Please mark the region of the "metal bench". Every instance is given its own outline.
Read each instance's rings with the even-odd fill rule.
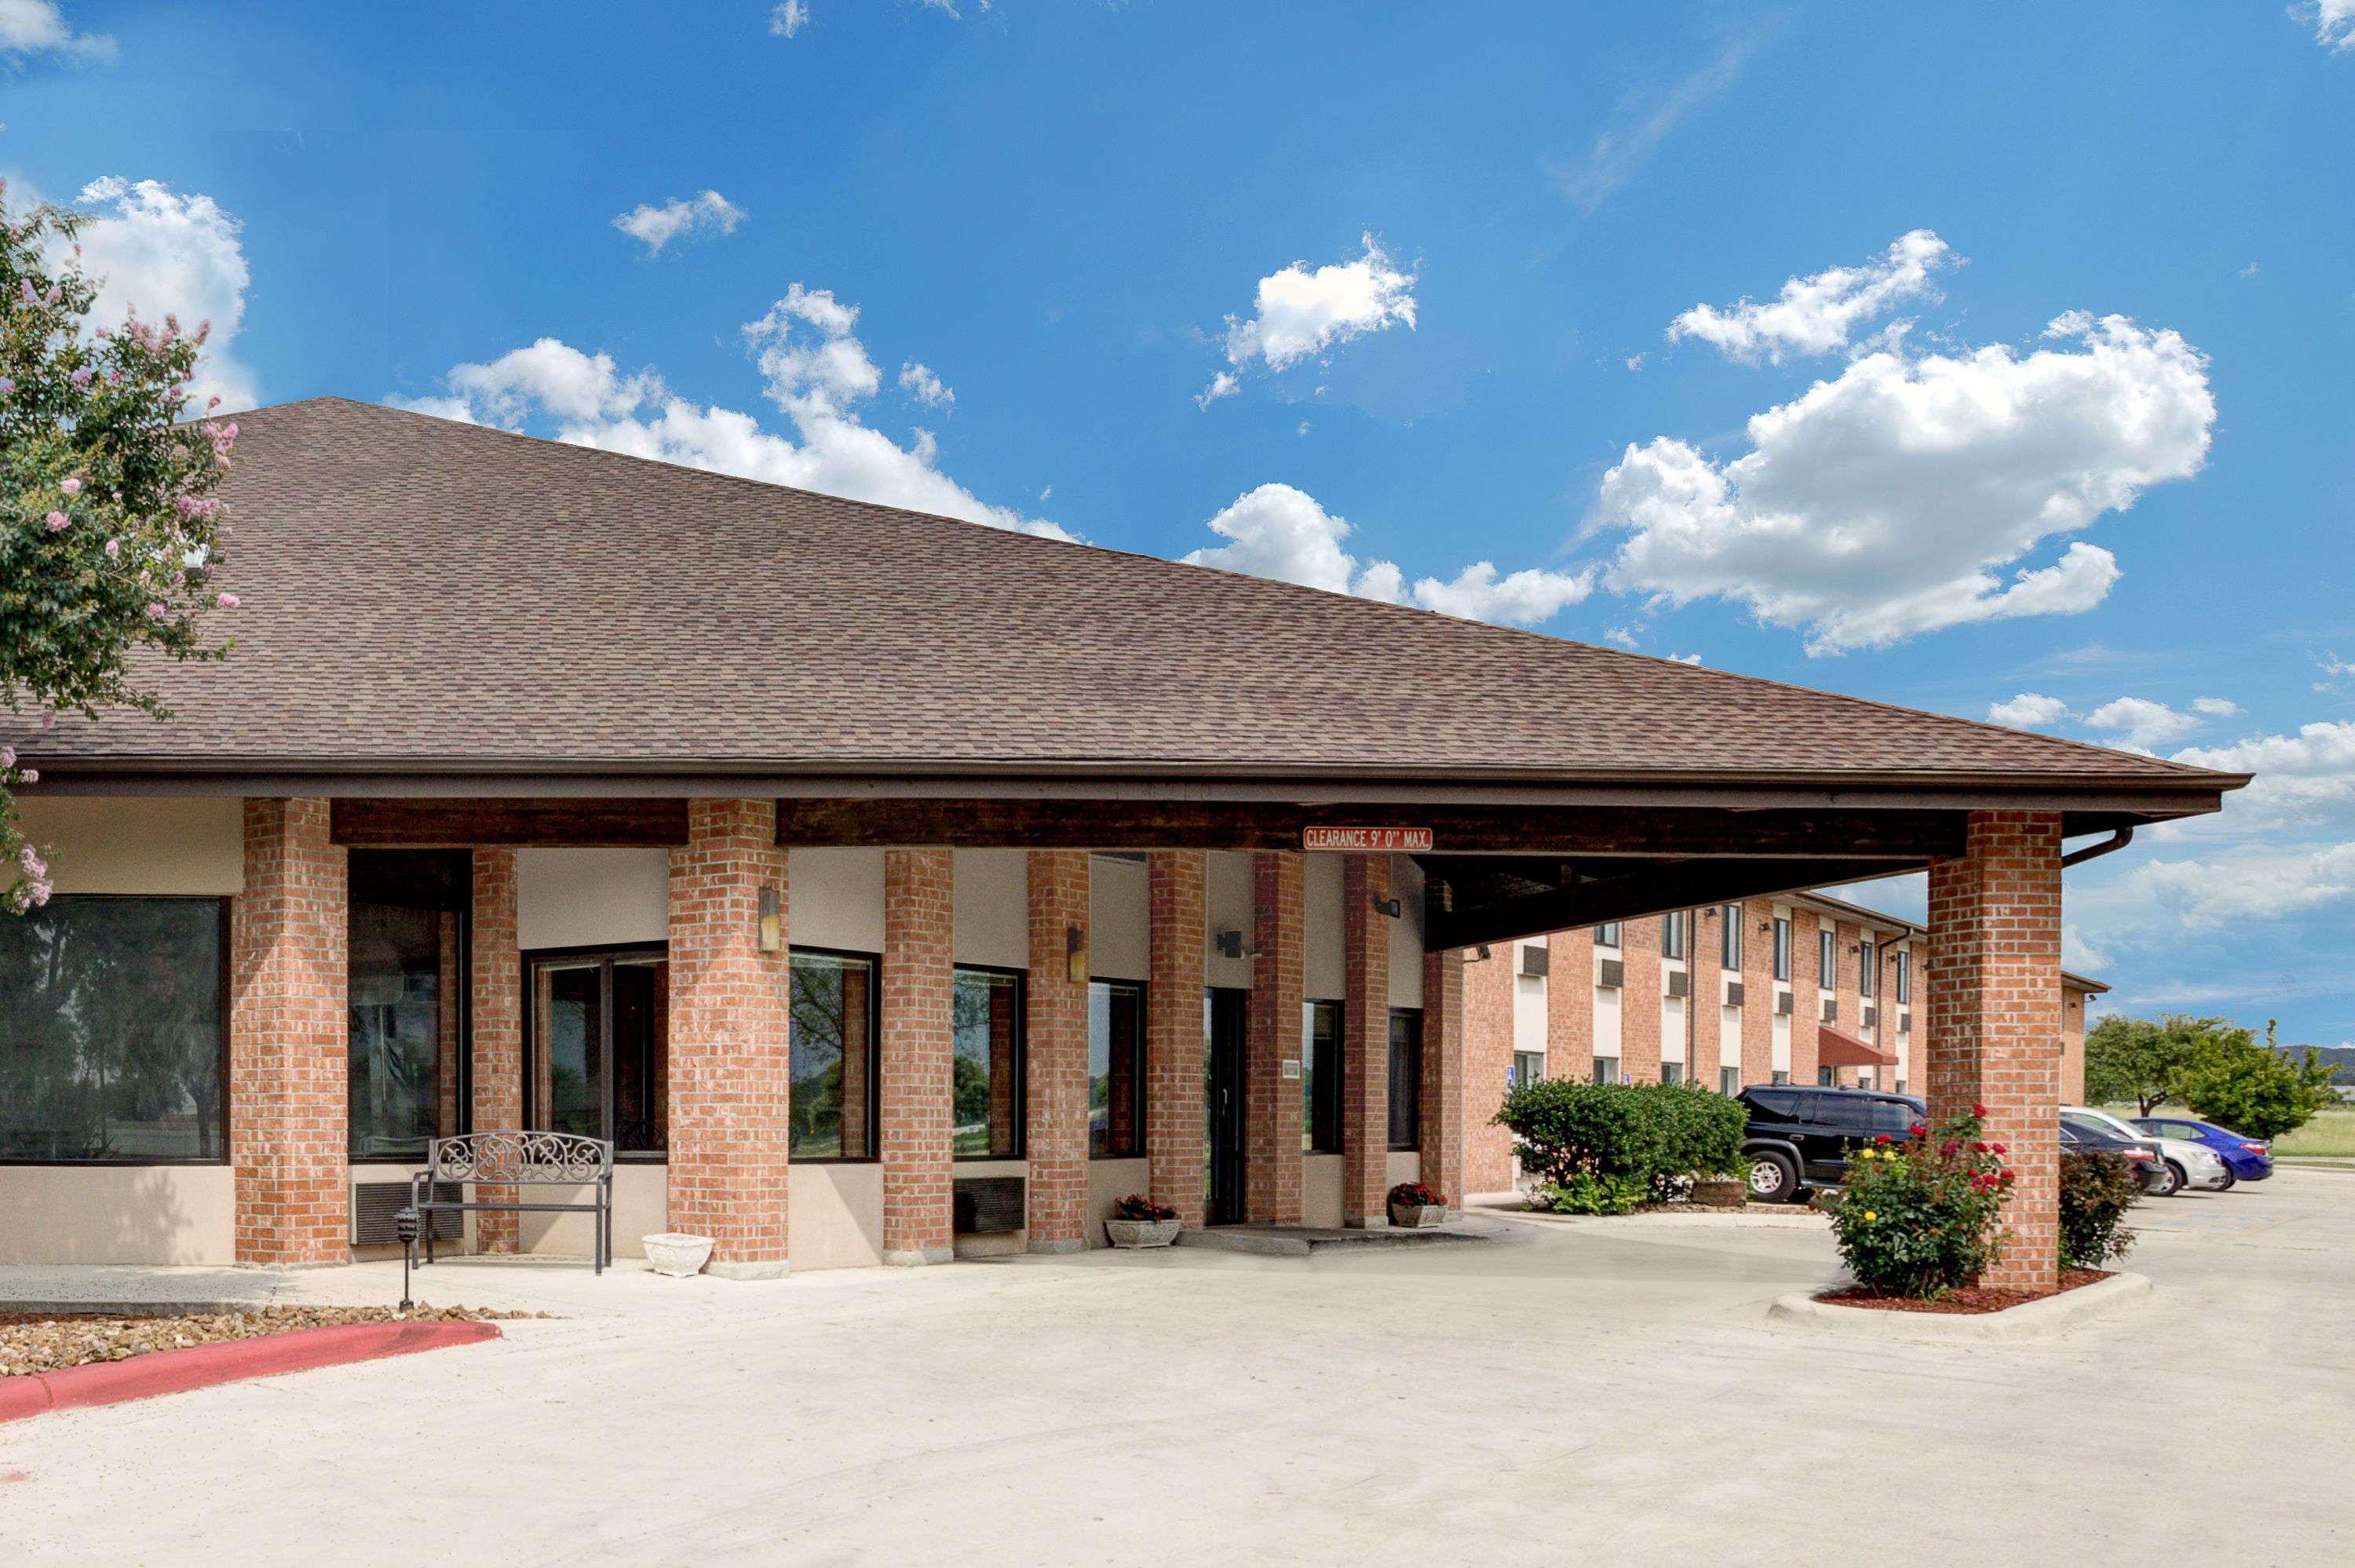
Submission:
[[[428,1217],[434,1211],[539,1213],[584,1213],[595,1215],[592,1250],[595,1272],[601,1274],[612,1256],[612,1183],[614,1147],[612,1142],[576,1135],[528,1132],[481,1132],[429,1142],[427,1169],[411,1176],[410,1205],[421,1219],[428,1265],[433,1261],[433,1229]],[[591,1202],[527,1202],[520,1192],[507,1201],[464,1201],[435,1195],[437,1186],[454,1183],[462,1194],[469,1182],[476,1187],[592,1186]]]

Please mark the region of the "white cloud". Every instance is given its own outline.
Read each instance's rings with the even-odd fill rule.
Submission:
[[[1644,352],[1638,352],[1624,360],[1625,367],[1628,371],[1641,373],[1647,355]]]
[[[1604,641],[1632,651],[1638,647],[1638,640],[1631,630],[1623,627],[1611,627],[1603,633]]]
[[[1195,399],[1199,407],[1206,412],[1211,403],[1237,393],[1240,389],[1240,379],[1230,372],[1222,370],[1216,374],[1212,381]]]
[[[1669,662],[1693,666],[1700,666],[1704,662],[1699,653],[1686,654],[1670,653],[1668,657]]]
[[[2193,699],[2191,707],[2198,714],[2213,717],[2232,716],[2241,712],[2239,705],[2228,699],[2205,696]]]
[[[1994,723],[2018,728],[2038,728],[2050,726],[2071,715],[2067,705],[2060,699],[2033,693],[2019,693],[2009,701],[1992,704],[1988,710],[1989,720]]]
[[[117,325],[133,309],[150,323],[175,314],[189,329],[208,322],[210,330],[192,390],[197,409],[217,396],[223,412],[250,408],[260,401],[255,377],[232,352],[242,323],[250,276],[242,249],[240,223],[207,195],[179,195],[162,183],[105,176],[84,186],[76,204],[96,211],[79,235],[84,271],[102,281],[92,313],[100,322]]]
[[[2136,697],[2121,697],[2097,707],[2085,716],[2084,722],[2089,727],[2122,733],[2130,745],[2147,747],[2179,738],[2200,726],[2199,717],[2179,712],[2161,703]]]
[[[2063,921],[2062,935],[2062,962],[2064,969],[2079,973],[2097,976],[2100,970],[2113,967],[2116,960],[2110,951],[2086,934],[2074,923]]]
[[[104,62],[112,62],[117,56],[116,40],[109,35],[75,34],[54,0],[0,0],[0,53],[25,55],[54,52],[74,58]]]
[[[715,229],[724,235],[732,233],[748,213],[715,190],[706,190],[693,198],[676,198],[660,206],[642,205],[612,219],[613,227],[647,245],[650,253],[659,253],[671,239]]]
[[[1230,365],[1237,372],[1257,362],[1272,372],[1282,372],[1339,344],[1401,323],[1412,330],[1416,325],[1415,274],[1399,269],[1369,233],[1363,236],[1364,254],[1356,260],[1310,268],[1298,260],[1258,281],[1252,315],[1248,321],[1229,315],[1223,346]],[[1203,408],[1237,389],[1236,376],[1222,370],[1197,400]]]
[[[1938,297],[1929,275],[1954,262],[1948,245],[1927,228],[1913,230],[1891,242],[1882,256],[1858,267],[1835,267],[1808,277],[1787,279],[1775,301],[1762,304],[1746,298],[1725,309],[1701,303],[1676,317],[1666,333],[1670,343],[1690,336],[1712,344],[1736,361],[1781,363],[1787,355],[1815,356],[1847,347],[1855,328],[1903,300]]]
[[[2255,260],[2251,260],[2236,275],[2242,279],[2253,278],[2258,275],[2260,270],[2259,265]]]
[[[901,389],[927,406],[954,405],[955,393],[943,383],[937,374],[922,364],[913,361],[903,363],[897,381]]]
[[[2313,689],[2318,692],[2326,692],[2337,689],[2340,682],[2350,676],[2355,676],[2355,662],[2344,661],[2332,652],[2315,662],[2323,673],[2324,679],[2314,683]]]
[[[2255,774],[2254,782],[2230,798],[2224,821],[2247,828],[2271,828],[2333,818],[2355,805],[2355,723],[2323,721],[2307,724],[2294,736],[2263,734],[2223,746],[2181,749],[2172,754],[2172,760],[2226,772]]]
[[[773,8],[768,18],[771,35],[792,38],[810,21],[810,10],[805,0],[785,0]]]
[[[2314,4],[2292,8],[2292,16],[2313,22],[2317,43],[2338,52],[2355,51],[2355,0],[2315,0]]]
[[[2138,907],[2163,914],[2188,929],[2212,928],[2237,920],[2278,920],[2355,895],[2355,842],[2321,845],[2244,844],[2198,859],[2146,862],[2102,890],[2101,905],[2106,910]]]
[[[2077,540],[2051,566],[2017,570],[2008,585],[1997,574],[2049,538],[2082,528],[2106,511],[2127,509],[2147,486],[2196,473],[2204,462],[2215,414],[2205,356],[2172,331],[2148,331],[2124,318],[2070,313],[2051,323],[2047,337],[2077,339],[2082,348],[2042,347],[2023,356],[1995,344],[1956,357],[1876,352],[1748,422],[1749,451],[1722,464],[1672,437],[1629,448],[1601,483],[1598,520],[1631,532],[1611,568],[1609,586],[1678,603],[1714,595],[1747,603],[1763,623],[1806,628],[1811,654],[1886,645],[1923,632],[1978,620],[2082,611],[2101,600],[2121,573],[2111,551]]]
[[[1750,58],[1771,38],[1779,23],[1757,25],[1726,41],[1704,65],[1664,91],[1646,97],[1630,94],[1614,123],[1598,134],[1586,158],[1577,167],[1556,171],[1555,177],[1566,196],[1583,211],[1592,212],[1628,182],[1657,148],[1687,117],[1737,83]]]
[[[1585,598],[1593,588],[1592,571],[1571,575],[1531,569],[1500,577],[1492,563],[1483,561],[1465,567],[1450,582],[1433,577],[1419,578],[1409,594],[1401,570],[1391,561],[1364,562],[1343,547],[1353,526],[1290,484],[1265,483],[1240,497],[1209,521],[1209,529],[1231,543],[1189,552],[1184,561],[1392,603],[1412,602],[1423,608],[1463,618],[1514,624],[1533,624]]]
[[[858,309],[795,282],[764,316],[743,329],[772,397],[794,427],[791,436],[766,430],[754,414],[677,397],[651,370],[624,375],[607,354],[588,354],[550,337],[484,364],[461,364],[449,372],[447,397],[389,399],[398,405],[443,416],[492,420],[513,428],[545,419],[560,440],[1050,537],[1071,538],[1058,524],[983,502],[939,469],[937,440],[921,429],[904,444],[863,422],[858,407],[880,388],[880,374],[853,333]]]

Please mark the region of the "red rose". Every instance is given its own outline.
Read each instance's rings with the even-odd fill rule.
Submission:
[[[1972,1151],[1976,1154],[1987,1154],[1989,1150],[1989,1146],[1982,1141],[1974,1141],[1971,1146]]]
[[[1877,1144],[1884,1145],[1891,1144],[1893,1140],[1889,1135],[1883,1134],[1877,1136],[1875,1140]]]
[[[1987,1108],[1982,1104],[1975,1104],[1972,1113],[1975,1118],[1985,1118],[1988,1114]]]
[[[1995,1143],[1990,1146],[1993,1152],[1999,1157],[2008,1153],[2007,1146],[2001,1143]]]
[[[1911,1135],[1917,1138],[1923,1136],[1926,1132],[1926,1126],[1922,1121],[1916,1121],[1910,1124],[1908,1130]]]

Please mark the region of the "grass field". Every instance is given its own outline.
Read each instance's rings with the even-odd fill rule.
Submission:
[[[2274,1142],[2274,1153],[2285,1156],[2355,1157],[2355,1106],[2324,1110],[2300,1128]]]

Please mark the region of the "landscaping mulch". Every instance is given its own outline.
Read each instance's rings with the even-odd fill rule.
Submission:
[[[1949,1314],[1986,1314],[2047,1298],[2041,1293],[2015,1288],[1980,1287],[1952,1290],[1934,1299],[1881,1295],[1860,1285],[1819,1294],[1814,1299],[1829,1304],[1881,1310]],[[2055,1294],[2087,1286],[2111,1277],[2111,1271],[2095,1269],[2068,1269],[2061,1271]]]
[[[95,1362],[118,1361],[146,1352],[261,1337],[299,1330],[387,1322],[463,1322],[545,1318],[551,1314],[459,1308],[419,1307],[407,1311],[389,1308],[269,1307],[242,1311],[172,1317],[142,1317],[99,1313],[0,1313],[0,1377],[45,1373]]]

